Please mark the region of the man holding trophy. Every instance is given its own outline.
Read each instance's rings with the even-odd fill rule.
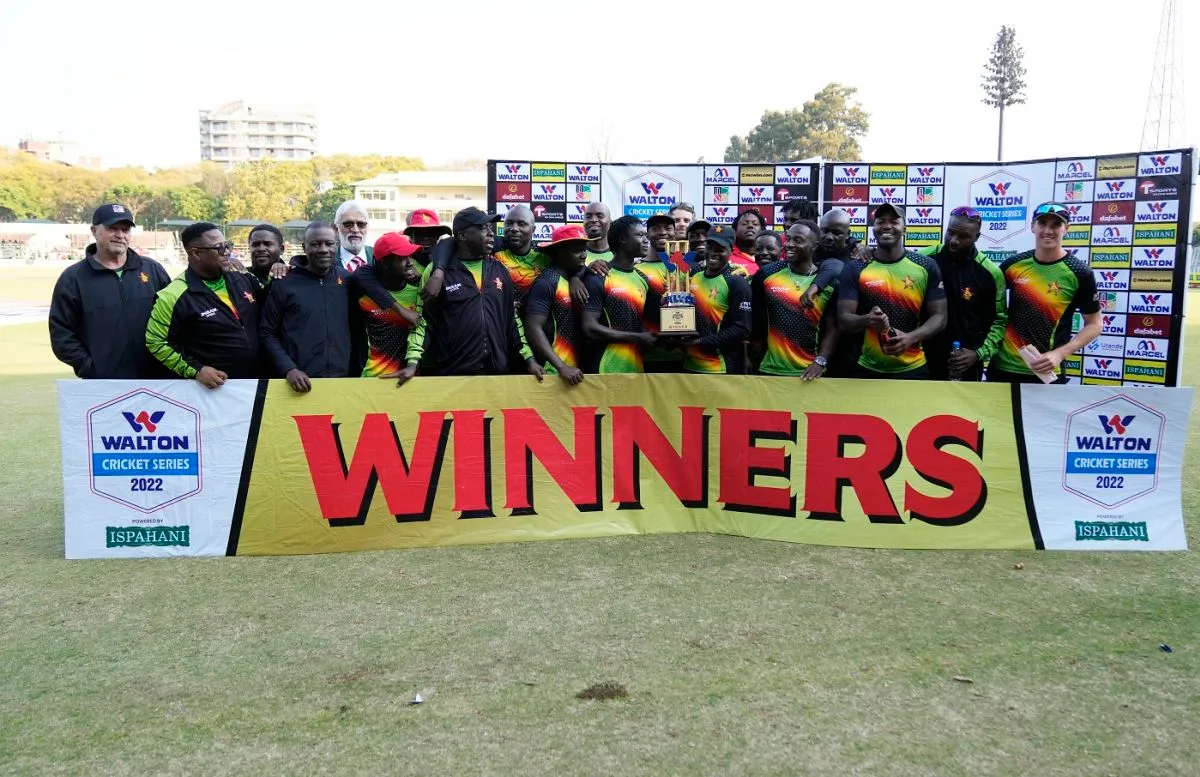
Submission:
[[[669,288],[660,308],[662,334],[669,337],[677,327],[684,328],[691,322],[695,334],[685,340],[686,351],[683,368],[688,372],[710,374],[745,374],[745,342],[750,333],[751,313],[751,290],[746,280],[728,271],[734,238],[732,230],[719,224],[708,231],[705,258],[690,274],[681,267],[669,280]],[[687,250],[686,241],[672,241],[669,251],[682,253]]]

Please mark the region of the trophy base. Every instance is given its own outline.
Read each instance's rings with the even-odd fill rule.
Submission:
[[[697,334],[696,323],[696,306],[673,306],[660,308],[660,335],[667,336],[688,336]]]

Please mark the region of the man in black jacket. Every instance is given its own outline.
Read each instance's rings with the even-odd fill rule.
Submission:
[[[424,357],[432,373],[440,375],[503,375],[509,373],[510,358],[525,362],[527,371],[542,381],[543,371],[526,343],[514,306],[515,290],[508,270],[491,256],[495,238],[492,225],[501,217],[470,207],[456,213],[453,222],[454,257],[445,269],[443,283],[436,295],[421,303],[421,321],[409,339],[405,368],[398,375],[398,385],[414,377]],[[434,266],[432,262],[426,269],[426,281]]]
[[[335,262],[339,247],[337,233],[329,223],[312,221],[304,231],[304,265],[294,261],[287,275],[271,284],[262,316],[259,338],[272,376],[285,377],[293,390],[302,393],[311,390],[310,377],[347,377],[351,360],[351,320],[352,310],[347,275]]]
[[[951,211],[944,243],[919,251],[936,261],[941,271],[947,299],[948,319],[946,328],[926,341],[925,346],[931,379],[947,381],[953,372],[960,380],[981,381],[983,366],[1000,347],[1008,321],[1005,280],[998,265],[976,249],[976,245],[981,229],[981,214],[971,207],[959,207]],[[961,343],[958,352],[953,352],[953,342]]]
[[[167,368],[180,377],[196,380],[209,389],[219,388],[227,379],[254,379],[259,377],[258,348],[259,317],[257,288],[248,274],[223,269],[223,259],[231,249],[219,228],[210,223],[200,222],[189,226],[180,234],[188,259],[188,269],[159,293],[145,332],[146,345],[151,353]]]
[[[120,204],[108,204],[95,209],[91,231],[97,241],[86,249],[85,258],[66,269],[55,284],[49,316],[50,339],[54,354],[61,361],[71,366],[78,377],[101,379],[143,379],[169,377],[169,373],[147,351],[144,334],[157,293],[171,282],[162,266],[152,259],[138,255],[131,247],[130,236],[134,224],[132,214]]]

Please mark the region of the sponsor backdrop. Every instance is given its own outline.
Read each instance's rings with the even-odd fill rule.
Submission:
[[[863,547],[1154,550],[1185,549],[1180,483],[1192,388],[1062,387],[820,380],[722,376],[591,376],[577,388],[521,377],[416,379],[401,391],[382,381],[317,380],[311,393],[296,396],[283,381],[233,381],[211,393],[194,382],[59,381],[65,507],[65,546],[67,558],[311,553],[675,532],[709,532],[795,542]]]
[[[1109,342],[1102,352],[1097,345],[1065,363],[1071,382],[1099,385],[1178,385],[1190,222],[1193,161],[1191,149],[1101,156],[995,163],[785,163],[754,165],[648,165],[506,161],[489,161],[491,206],[503,213],[516,202],[531,205],[539,222],[537,239],[546,239],[557,222],[581,222],[587,202],[604,200],[615,215],[648,216],[688,201],[711,223],[730,223],[739,211],[757,207],[771,226],[782,226],[781,206],[792,198],[817,202],[822,212],[836,206],[849,212],[854,236],[873,243],[867,227],[874,207],[884,202],[906,206],[906,244],[915,248],[939,244],[950,210],[965,204],[980,210],[984,223],[978,247],[996,261],[1033,247],[1029,216],[1038,203],[1054,199],[1067,205],[1073,216],[1065,247],[1090,264],[1096,274]]]

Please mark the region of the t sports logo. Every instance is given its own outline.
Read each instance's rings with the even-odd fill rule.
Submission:
[[[1124,504],[1154,490],[1157,485],[1159,450],[1165,419],[1161,414],[1123,395],[1118,395],[1075,411],[1068,416],[1063,486],[1065,490],[1093,503],[1110,508]]]
[[[867,168],[863,166],[834,166],[833,185],[864,185],[868,183]]]
[[[567,167],[567,183],[591,184],[600,182],[600,170],[598,164],[584,165],[572,164]]]
[[[165,415],[165,411],[156,411],[152,413],[143,410],[138,412],[136,416],[132,412],[124,411],[122,415],[135,433],[140,433],[144,430],[152,435],[156,431],[157,425],[162,420]]]
[[[1099,202],[1105,201],[1132,200],[1136,197],[1135,181],[1130,179],[1102,181],[1095,189],[1094,199]]]

